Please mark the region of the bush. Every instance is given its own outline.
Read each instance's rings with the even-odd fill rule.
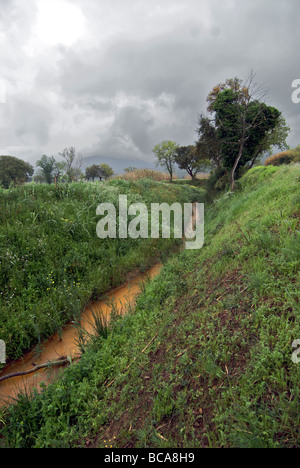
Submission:
[[[206,187],[207,191],[207,200],[210,201],[216,196],[220,194],[220,192],[224,191],[229,184],[229,179],[228,174],[225,168],[221,167],[214,170],[207,181]]]
[[[300,144],[297,148],[279,153],[271,156],[272,157],[267,158],[265,162],[265,166],[274,165],[272,166],[277,166],[299,162],[300,162]]]

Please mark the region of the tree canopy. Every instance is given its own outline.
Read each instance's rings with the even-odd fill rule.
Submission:
[[[264,89],[255,82],[255,75],[252,71],[245,83],[238,78],[228,79],[223,83],[216,85],[207,97],[208,106],[207,110],[211,116],[209,123],[202,119],[199,129],[200,138],[211,147],[212,155],[218,154],[217,167],[220,174],[225,172],[229,175],[231,190],[234,190],[236,177],[240,174],[242,169],[246,167],[252,167],[259,156],[273,145],[286,146],[286,138],[290,130],[278,109],[267,105],[264,101],[266,94]],[[210,135],[211,145],[207,136],[208,129]]]
[[[210,161],[206,157],[205,151],[201,151],[201,145],[197,146],[193,145],[189,145],[187,146],[179,146],[176,153],[175,157],[175,161],[181,170],[186,170],[192,179],[195,179],[197,174],[202,171],[205,171],[210,165]]]
[[[28,181],[29,177],[33,175],[34,169],[30,164],[25,162],[22,160],[12,156],[0,156],[0,185],[7,189],[11,183],[16,183],[20,184]]]
[[[48,184],[52,184],[54,177],[54,172],[56,168],[56,161],[54,157],[52,156],[50,157],[46,155],[43,155],[40,160],[37,161],[36,166],[40,168],[45,180]]]
[[[175,161],[175,157],[176,157],[179,144],[169,140],[166,140],[158,144],[154,147],[152,151],[156,155],[157,161],[156,166],[160,166],[166,170],[169,174],[171,183],[173,179]]]
[[[106,164],[102,164],[98,165],[94,164],[94,165],[87,167],[85,171],[86,177],[87,181],[88,180],[92,179],[94,181],[97,177],[101,180],[104,178],[106,180],[114,174],[113,170],[110,166]]]
[[[252,160],[253,156],[269,132],[276,128],[281,114],[279,110],[255,99],[251,99],[250,92],[248,99],[231,89],[227,89],[219,93],[213,105],[213,109],[216,115],[217,133],[217,137],[220,142],[222,164],[230,173],[231,185],[231,189],[234,190],[235,173],[238,166],[243,167],[248,162]]]

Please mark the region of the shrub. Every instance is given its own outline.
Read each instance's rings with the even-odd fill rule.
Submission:
[[[291,150],[286,151],[276,154],[272,155],[271,157],[267,158],[265,162],[265,166],[273,165],[274,166],[279,166],[281,165],[294,163],[300,161],[300,146],[298,146],[298,148]]]

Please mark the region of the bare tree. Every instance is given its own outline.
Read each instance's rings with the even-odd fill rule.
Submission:
[[[82,160],[83,158],[81,152],[76,155],[76,151],[74,147],[68,147],[70,148],[65,148],[63,152],[58,154],[64,158],[65,162],[66,175],[67,177],[68,182],[70,182],[78,179],[79,175],[80,173],[81,175]]]

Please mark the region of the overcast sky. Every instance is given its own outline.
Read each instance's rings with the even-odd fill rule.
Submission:
[[[267,103],[281,110],[292,130],[288,141],[291,146],[300,145],[300,105],[292,102],[292,82],[300,76],[299,56],[300,50],[300,0],[46,0],[0,0],[0,154],[17,156],[33,164],[44,154],[57,156],[65,147],[74,146],[83,156],[84,164],[107,162],[119,173],[128,165],[140,167],[153,166],[154,156],[151,148],[165,139],[173,140],[182,145],[193,144],[196,138],[197,121],[199,114],[206,111],[206,98],[211,89],[218,83],[235,76],[246,79],[252,68],[256,73],[256,80],[268,88]]]

